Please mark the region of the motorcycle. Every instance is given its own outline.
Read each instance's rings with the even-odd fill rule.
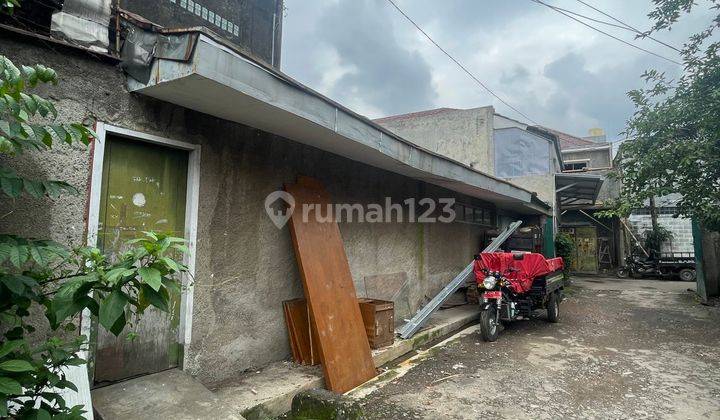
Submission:
[[[617,268],[616,275],[620,278],[624,278],[631,277],[636,278],[652,276],[665,278],[676,277],[683,281],[695,281],[696,277],[696,270],[694,257],[694,253],[659,253],[657,254],[651,254],[654,258],[642,258],[637,255],[630,255],[626,257],[625,265]]]
[[[553,323],[558,322],[560,314],[559,306],[564,297],[563,292],[565,284],[562,258],[546,259],[540,254],[528,253],[488,253],[476,256],[474,270],[479,290],[483,290],[480,305],[480,329],[482,340],[490,342],[496,341],[499,333],[499,325],[506,325],[513,321],[531,318],[535,310],[542,309],[547,310],[547,320]]]

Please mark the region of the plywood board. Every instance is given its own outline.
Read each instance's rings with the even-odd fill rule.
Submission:
[[[348,262],[339,228],[335,221],[321,222],[327,214],[327,209],[331,201],[330,196],[318,180],[301,176],[296,184],[285,185],[285,190],[295,198],[295,210],[290,217],[290,229],[305,293],[318,335],[320,356],[327,387],[332,391],[343,393],[371,379],[376,373],[364,327]]]
[[[288,301],[283,302],[283,307],[287,330],[288,330],[288,336],[289,342],[291,349],[291,353],[294,361],[298,363],[302,363],[294,330],[292,319],[289,310],[288,305]]]
[[[317,334],[310,320],[311,319],[308,306],[305,299],[294,299],[283,303],[290,339],[293,358],[297,363],[311,365],[319,364],[319,356],[318,351],[319,347]]]

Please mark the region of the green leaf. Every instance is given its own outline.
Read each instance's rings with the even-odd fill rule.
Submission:
[[[0,278],[0,282],[6,286],[11,292],[17,295],[22,295],[25,290],[25,284],[15,276],[5,275]]]
[[[135,268],[118,267],[111,270],[107,273],[107,280],[110,285],[113,285],[120,281],[123,277],[131,276],[135,274]]]
[[[181,252],[186,254],[191,252],[190,251],[189,249],[186,245],[180,244],[175,244],[170,247],[173,248]]]
[[[10,353],[24,344],[24,340],[12,340],[14,341],[9,341],[0,346],[0,357],[3,357]]]
[[[10,155],[15,155],[17,151],[14,144],[11,141],[6,138],[2,136],[0,136],[0,153]]]
[[[26,66],[23,65],[21,68],[27,80],[31,87],[32,87],[36,86],[38,81],[38,77],[36,69],[32,67]]]
[[[60,380],[55,386],[58,388],[63,389],[67,388],[72,390],[78,393],[78,389],[75,384],[67,380]]]
[[[158,239],[158,237],[154,232],[150,231],[143,231],[143,233],[147,236],[151,238],[155,241],[159,240]]]
[[[159,290],[162,284],[161,277],[161,273],[157,269],[148,267],[141,267],[138,271],[143,280],[154,290],[157,291]]]
[[[109,330],[109,331],[117,337],[121,334],[126,324],[126,318],[124,313],[123,312],[120,316]]]
[[[78,366],[82,365],[86,363],[86,360],[78,357],[74,357],[67,359],[64,364],[70,366]]]
[[[23,184],[22,179],[18,178],[4,177],[0,177],[0,186],[5,194],[12,198],[16,198],[20,196],[22,189]]]
[[[0,376],[0,394],[13,395],[17,395],[22,394],[22,386],[16,381],[10,378]]]
[[[1,264],[10,257],[10,249],[13,245],[6,243],[0,243],[0,264]]]
[[[34,371],[35,369],[30,363],[24,360],[8,360],[0,363],[0,370],[8,372],[25,372]]]
[[[38,408],[32,415],[28,417],[29,419],[38,420],[51,420],[51,416],[48,411],[42,408]]]
[[[40,198],[43,197],[45,192],[43,187],[42,182],[28,179],[24,179],[23,182],[24,188],[27,193],[36,198]]]
[[[51,125],[50,127],[55,133],[59,139],[60,140],[70,144],[72,143],[72,139],[63,126],[58,124],[59,125]]]
[[[29,115],[33,115],[37,112],[38,108],[38,105],[36,101],[30,96],[24,93],[21,93],[21,98],[26,110],[31,114]]]
[[[37,264],[42,267],[46,267],[48,263],[48,262],[47,258],[43,255],[43,251],[41,248],[31,245],[29,248],[30,255]]]
[[[15,246],[11,246],[10,251],[9,259],[12,264],[17,268],[21,268],[27,260],[29,256],[29,253],[26,245],[17,245]]]
[[[139,296],[139,301],[141,302],[141,306],[147,307],[149,303],[150,304],[155,307],[165,312],[169,312],[169,296],[166,288],[162,288],[157,292],[146,284],[142,284],[140,289]]]
[[[168,257],[163,257],[159,259],[161,260],[160,261],[164,262],[168,267],[169,268],[175,271],[179,271],[181,270],[180,266],[177,262],[172,259]]]
[[[99,320],[101,325],[109,331],[113,332],[113,327],[119,319],[124,318],[124,310],[127,303],[128,302],[126,297],[122,292],[115,290],[106,297],[101,303],[99,313]]]

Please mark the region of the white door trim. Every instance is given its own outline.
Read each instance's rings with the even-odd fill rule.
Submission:
[[[200,173],[200,145],[175,140],[123,128],[97,121],[95,132],[97,137],[92,144],[92,164],[89,195],[87,230],[87,245],[95,247],[97,242],[103,169],[106,139],[108,133],[126,138],[189,151],[185,221],[185,238],[190,251],[184,258],[184,263],[188,268],[188,275],[182,277],[182,287],[179,328],[178,333],[178,342],[185,347],[189,345],[191,341],[194,285],[196,250]],[[91,331],[91,319],[89,311],[85,310],[81,319],[81,333],[90,338]],[[188,351],[182,353],[187,357]],[[181,365],[185,365],[184,359]]]

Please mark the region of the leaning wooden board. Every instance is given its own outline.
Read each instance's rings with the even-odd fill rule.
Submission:
[[[320,182],[312,178],[299,177],[296,184],[286,184],[284,189],[294,197],[295,208],[290,220],[290,229],[306,298],[309,303],[319,340],[319,353],[327,388],[336,392],[343,393],[369,380],[376,374],[348,262],[339,228],[336,222],[318,222],[314,211],[321,207],[321,215],[326,215],[328,206],[331,202],[329,195]],[[305,204],[319,204],[307,212],[307,221],[302,221]]]
[[[295,299],[283,302],[286,319],[293,358],[297,363],[309,365],[315,365],[320,363],[318,352],[318,340],[316,331],[310,320],[311,318],[306,299]]]

